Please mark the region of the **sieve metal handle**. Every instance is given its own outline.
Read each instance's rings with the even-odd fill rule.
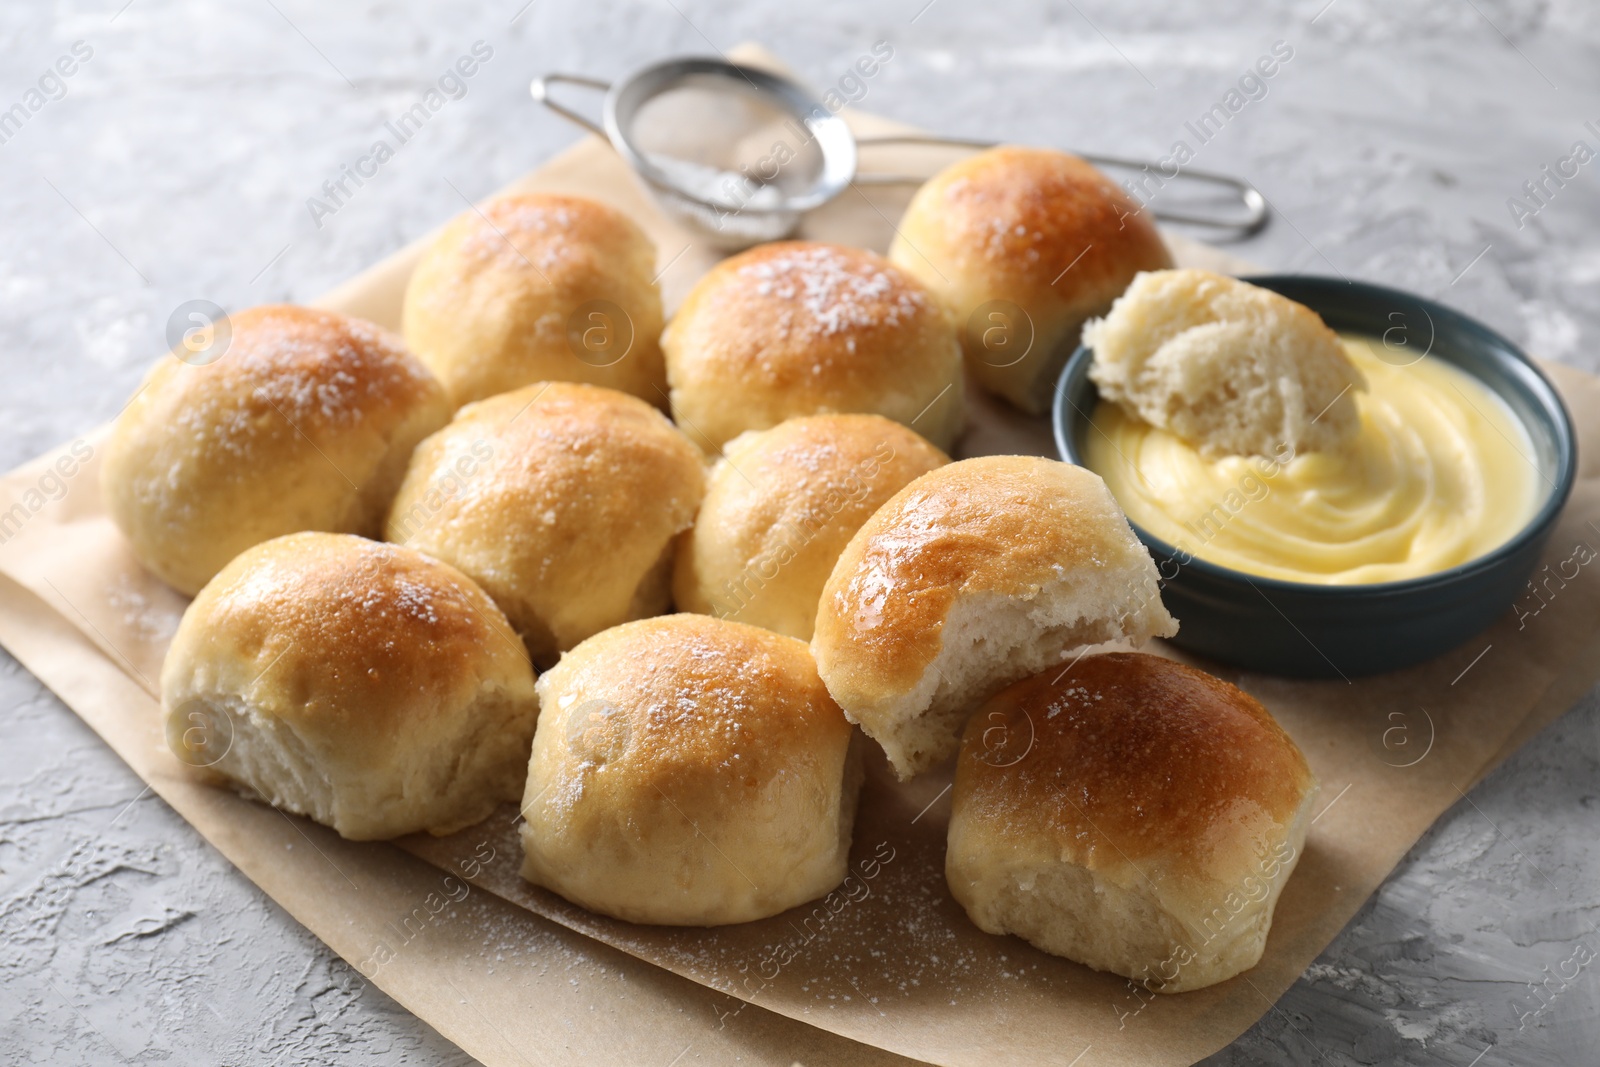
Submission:
[[[533,99],[559,115],[601,137],[608,139],[608,134],[602,126],[579,113],[552,99],[550,95],[550,86],[559,83],[576,85],[604,92],[611,90],[611,82],[585,76],[560,73],[552,73],[533,78],[530,87],[530,93]]]
[[[1154,208],[1153,213],[1158,219],[1236,232],[1241,236],[1248,236],[1260,230],[1268,221],[1269,211],[1265,196],[1250,183],[1242,179],[1210,171],[1183,169],[1169,181],[1184,180],[1225,187],[1233,191],[1245,209],[1243,216],[1218,216],[1194,214],[1177,210]],[[857,138],[858,145],[867,147],[881,145],[902,144],[981,149],[992,148],[1003,142],[936,135],[885,135]],[[859,185],[922,184],[928,176],[893,174],[858,174],[854,182]],[[1159,164],[1118,157],[1083,154],[1081,158],[1098,165],[1131,170],[1138,170]]]

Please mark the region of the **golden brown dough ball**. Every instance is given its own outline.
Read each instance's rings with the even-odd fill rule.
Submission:
[[[1084,320],[1104,312],[1140,271],[1172,267],[1172,259],[1152,221],[1109,177],[1081,159],[1052,149],[1002,146],[974,155],[941,171],[919,189],[901,220],[889,259],[940,295],[954,317],[972,373],[984,387],[1034,415],[1048,410],[1059,371],[1076,346]]]
[[[441,386],[393,335],[366,321],[336,313],[291,306],[264,306],[231,316],[231,342],[216,361],[196,366],[171,353],[158,362],[117,420],[107,445],[101,485],[108,508],[143,565],[184,594],[193,595],[241,551],[291,531],[316,530],[377,535],[415,444],[448,421],[450,408]]]
[[[304,814],[353,840],[388,838],[422,830],[443,834],[473,824],[521,794],[538,708],[531,665],[508,622],[483,591],[455,569],[412,550],[348,535],[303,532],[265,542],[240,555],[203,589],[186,611],[165,660],[160,681],[168,746],[180,759],[286,811]]]
[[[1261,957],[1278,897],[1303,850],[1316,784],[1300,750],[1257,701],[1237,688],[1200,671],[1148,654],[1112,654],[1085,657],[1068,670],[1057,668],[1015,684],[987,702],[966,727],[956,774],[946,862],[947,884],[977,926],[992,934],[1015,934],[1048,952],[1143,982],[1158,992],[1180,992],[1215,984],[1254,966]]]
[[[523,804],[524,877],[594,911],[635,922],[706,926],[755,920],[825,895],[844,879],[860,780],[849,724],[823,688],[804,643],[762,629],[706,616],[682,614],[630,623],[603,632],[579,645],[538,681],[542,709]]]
[[[614,388],[665,408],[665,379],[659,342],[663,319],[652,241],[634,222],[610,206],[583,198],[540,193],[502,198],[463,214],[448,226],[418,264],[407,287],[402,321],[407,344],[439,376],[457,406],[544,380],[582,382]]]
[[[422,550],[463,570],[492,596],[522,636],[539,667],[553,663],[558,653],[610,626],[668,609],[674,539],[690,525],[704,488],[703,455],[658,411],[634,397],[596,386],[555,382],[537,384],[464,407],[449,425],[419,445],[388,519],[385,538]]]
[[[694,527],[684,535],[677,557],[674,591],[678,608],[762,626],[804,640],[810,640],[821,591],[833,566],[854,532],[886,501],[911,480],[949,461],[948,457],[912,431],[879,415],[811,415],[786,421],[769,430],[748,432],[730,442],[713,470]]]
[[[825,585],[811,645],[822,677],[847,716],[882,746],[902,780],[932,768],[955,752],[962,727],[977,704],[1008,683],[1066,661],[1075,649],[1115,640],[1138,642],[1178,631],[1161,601],[1157,569],[1101,478],[1084,468],[1034,456],[987,456],[950,463],[914,480],[880,508],[852,537]]]
[[[697,282],[663,336],[674,421],[702,448],[713,454],[743,431],[767,429],[791,417],[824,413],[875,413],[906,425],[948,452],[962,428],[964,412],[959,343],[936,298],[918,280],[870,251],[823,243],[794,241],[762,245],[723,261]]]

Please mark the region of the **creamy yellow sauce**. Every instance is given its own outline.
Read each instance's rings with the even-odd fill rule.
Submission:
[[[1343,584],[1387,582],[1436,573],[1485,554],[1514,536],[1534,514],[1541,484],[1528,431],[1499,397],[1475,377],[1431,356],[1406,366],[1392,365],[1375,355],[1382,343],[1348,336],[1344,347],[1368,380],[1368,391],[1357,395],[1361,432],[1336,451],[1267,457],[1229,456],[1208,461],[1181,439],[1129,415],[1114,403],[1100,402],[1085,441],[1087,466],[1102,476],[1132,521],[1190,556],[1252,574],[1296,582]]]

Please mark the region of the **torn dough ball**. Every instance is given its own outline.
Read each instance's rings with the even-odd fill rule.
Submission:
[[[1207,457],[1229,454],[1271,456],[1288,446],[1296,452],[1331,450],[1358,432],[1360,419],[1354,393],[1366,389],[1366,381],[1348,357],[1339,336],[1308,308],[1261,287],[1206,271],[1187,269],[1141,273],[1104,318],[1089,322],[1082,339],[1095,353],[1090,375],[1104,398],[1117,402],[1133,416],[1186,440]]]

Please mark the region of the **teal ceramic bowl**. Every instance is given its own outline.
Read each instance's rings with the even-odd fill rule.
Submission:
[[[1553,385],[1513,343],[1477,321],[1435,302],[1397,290],[1317,276],[1269,275],[1245,279],[1313,308],[1334,331],[1376,338],[1404,358],[1437,357],[1471,374],[1500,396],[1528,429],[1538,470],[1527,471],[1544,490],[1533,517],[1515,537],[1486,555],[1433,575],[1387,583],[1333,586],[1284,581],[1244,574],[1188,555],[1136,525],[1132,527],[1152,553],[1163,579],[1163,601],[1182,626],[1174,643],[1190,651],[1246,669],[1298,677],[1353,677],[1398,669],[1433,658],[1465,642],[1500,618],[1523,591],[1573,486],[1577,463],[1575,439],[1569,414]],[[1057,389],[1053,414],[1056,443],[1063,460],[1082,465],[1089,420],[1100,398],[1088,374],[1093,352],[1080,346],[1064,368]]]

